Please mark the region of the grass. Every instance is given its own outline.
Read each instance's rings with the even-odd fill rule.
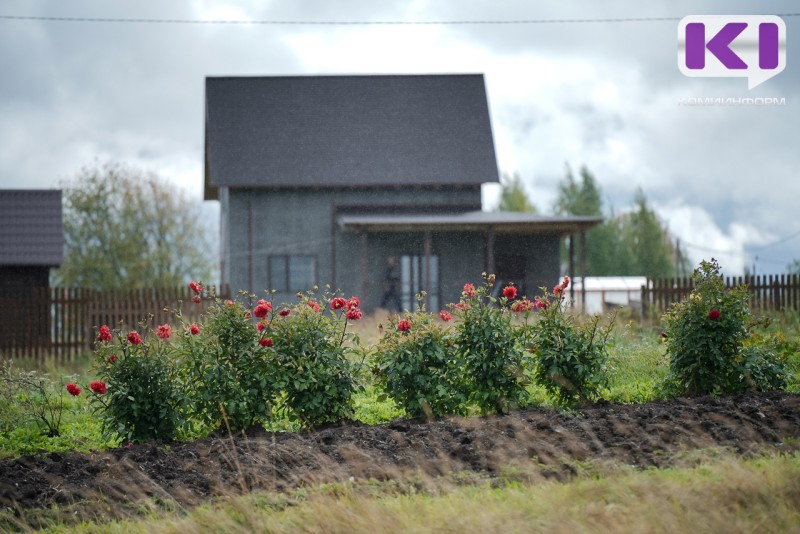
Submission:
[[[800,521],[800,454],[759,457],[745,460],[713,451],[690,467],[637,471],[625,466],[605,464],[584,464],[571,482],[543,481],[535,466],[516,470],[495,479],[463,484],[458,479],[417,481],[407,486],[395,483],[357,482],[330,484],[288,495],[256,493],[175,513],[150,513],[140,520],[88,523],[74,526],[54,525],[48,532],[94,533],[99,532],[161,533],[242,532],[637,532],[796,532]]]
[[[142,507],[142,515],[136,520],[108,522],[104,520],[72,526],[62,520],[57,510],[52,512],[51,532],[436,532],[535,531],[560,532],[746,532],[791,532],[800,524],[800,454],[744,459],[718,453],[689,453],[681,468],[638,471],[625,465],[592,463],[575,464],[576,478],[563,484],[545,479],[540,465],[510,467],[495,477],[469,473],[438,479],[397,482],[356,481],[309,488],[289,494],[256,493],[186,510],[175,504]],[[609,384],[601,394],[608,401],[629,403],[645,402],[657,398],[667,367],[658,326],[618,325],[610,344]],[[62,392],[65,402],[61,437],[46,438],[32,425],[21,425],[0,435],[0,458],[42,451],[92,450],[118,445],[102,439],[100,426],[84,396],[73,398]],[[381,424],[404,415],[391,400],[379,401],[376,387],[369,383],[354,397],[355,417],[366,424]],[[765,332],[797,341],[800,321],[796,314],[778,318]],[[53,379],[78,372],[82,384],[91,380],[91,358],[83,358],[64,368],[45,368]],[[386,324],[386,317],[371,317],[356,325],[363,345],[376,343],[380,323]],[[786,356],[794,374],[788,391],[800,392],[800,353]],[[542,387],[530,386],[532,405],[553,405]],[[273,429],[295,429],[290,422],[275,421]]]
[[[660,327],[630,321],[626,324],[618,323],[610,340],[609,383],[601,392],[603,398],[611,402],[634,403],[648,402],[660,397],[660,386],[668,369],[664,348],[660,335]],[[43,436],[35,423],[23,421],[0,433],[0,458],[11,457],[43,451],[54,452],[97,450],[119,445],[103,439],[98,418],[92,416],[89,404],[84,396],[73,398],[61,392],[65,399],[61,436],[53,438]],[[356,394],[354,398],[355,418],[367,424],[381,424],[403,416],[403,412],[391,399],[378,401],[379,393],[369,379],[369,373],[365,373],[365,390]],[[38,368],[58,382],[68,376],[77,373],[83,385],[93,379],[91,368],[93,361],[89,354],[59,368],[50,364],[43,367],[40,362],[14,362],[17,367]],[[795,342],[800,334],[800,313],[786,313],[772,315],[772,323],[763,333]],[[380,326],[389,324],[386,314],[375,314],[353,324],[354,330],[364,347],[376,344],[380,335]],[[787,353],[787,362],[794,375],[787,388],[789,392],[800,393],[800,352]],[[552,406],[553,402],[543,387],[531,384],[528,389],[530,395],[529,406]],[[288,421],[278,420],[269,424],[268,430],[298,430],[298,424]]]

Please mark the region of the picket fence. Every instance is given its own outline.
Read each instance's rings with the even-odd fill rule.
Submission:
[[[175,311],[180,310],[184,320],[191,322],[200,318],[213,302],[209,299],[203,299],[200,304],[191,303],[191,299],[194,295],[188,287],[174,288],[150,288],[100,292],[82,288],[38,288],[26,290],[25,294],[0,294],[0,358],[29,358],[37,360],[53,359],[59,362],[70,361],[93,350],[98,326],[106,324],[113,328],[128,329],[141,329],[141,325],[154,329],[157,325],[168,323],[175,326]],[[218,288],[217,297],[227,298],[231,295],[228,287]]]
[[[726,287],[732,288],[742,284],[746,285],[750,296],[750,309],[754,312],[800,310],[800,274],[781,274],[779,275],[765,275],[730,277],[724,277]],[[641,288],[641,297],[643,313],[652,316],[664,313],[672,304],[679,302],[690,294],[694,287],[692,278],[679,278],[648,279],[646,285]]]

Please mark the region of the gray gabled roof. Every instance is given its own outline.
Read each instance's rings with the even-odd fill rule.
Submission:
[[[63,262],[64,240],[62,209],[62,190],[0,190],[0,265],[23,265],[58,266]]]
[[[219,77],[211,77],[206,80],[205,168],[206,198],[215,198],[218,187],[331,187],[478,186],[482,183],[499,181],[484,80],[481,74],[454,75],[363,75],[341,76]]]
[[[548,216],[517,212],[493,212],[473,211],[459,214],[435,215],[343,215],[338,218],[338,223],[342,228],[362,232],[387,232],[434,231],[446,232],[459,231],[484,231],[491,229],[498,233],[543,234],[572,235],[587,230],[603,221],[601,217],[583,216]]]

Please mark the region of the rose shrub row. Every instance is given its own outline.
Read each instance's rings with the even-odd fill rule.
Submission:
[[[223,429],[236,431],[284,417],[311,426],[353,417],[353,394],[362,387],[356,377],[366,358],[382,395],[391,397],[412,417],[465,414],[474,408],[484,413],[508,411],[528,401],[528,386],[532,381],[544,388],[559,405],[570,406],[597,400],[608,377],[607,342],[615,320],[603,325],[597,315],[581,323],[569,312],[565,298],[569,278],[530,301],[511,284],[494,292],[495,275],[485,275],[482,285],[465,284],[459,301],[434,315],[419,305],[417,311],[392,316],[378,344],[367,351],[348,330],[348,324],[362,317],[359,299],[332,293],[299,293],[296,304],[275,306],[266,298],[246,307],[244,303],[257,297],[243,292],[240,299],[221,302],[199,282],[192,282],[193,302],[215,299],[203,322],[187,324],[177,312],[177,325],[160,325],[144,339],[138,331],[123,332],[100,326],[97,339],[98,381],[91,384],[92,398],[109,434],[131,441],[155,438],[176,439]],[[713,260],[695,271],[696,291],[666,315],[665,342],[670,364],[666,394],[700,394],[783,387],[788,377],[775,340],[759,338],[751,332],[745,289],[726,290]],[[69,393],[80,394],[80,386],[70,383]]]
[[[528,401],[528,385],[533,379],[550,392],[560,404],[568,405],[596,398],[602,385],[607,358],[606,342],[614,321],[605,327],[599,327],[599,316],[584,324],[577,324],[567,312],[564,291],[569,283],[568,277],[550,293],[546,292],[532,301],[518,294],[517,287],[506,285],[497,297],[493,296],[494,275],[484,275],[484,283],[478,287],[470,283],[464,286],[459,302],[440,312],[441,323],[421,307],[414,313],[405,312],[396,322],[396,327],[388,329],[375,349],[376,361],[375,373],[382,389],[412,415],[440,415],[467,412],[470,406],[477,407],[482,413],[505,412]],[[455,316],[458,320],[454,326],[447,325]]]
[[[352,394],[358,389],[352,355],[358,342],[347,330],[348,323],[362,317],[359,299],[325,295],[320,300],[310,293],[299,295],[296,305],[276,308],[268,300],[259,300],[253,309],[245,307],[242,301],[256,296],[242,293],[242,300],[216,300],[206,315],[204,324],[186,324],[178,311],[179,329],[163,324],[144,339],[138,332],[113,331],[105,325],[100,326],[96,350],[97,372],[103,384],[104,394],[94,396],[93,401],[109,436],[131,441],[154,439],[176,439],[223,429],[233,431],[267,423],[278,415],[312,426],[352,416]],[[201,297],[204,287],[192,281],[192,289]]]

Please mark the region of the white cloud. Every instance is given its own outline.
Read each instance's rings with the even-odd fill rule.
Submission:
[[[693,267],[697,266],[701,260],[717,259],[725,275],[738,276],[744,274],[745,268],[751,269],[755,259],[754,255],[746,250],[746,245],[762,245],[773,239],[773,236],[765,234],[751,225],[740,223],[731,223],[725,231],[719,227],[709,212],[701,206],[672,204],[665,206],[658,206],[654,209],[666,224],[671,234],[680,240],[682,249],[689,259]]]

